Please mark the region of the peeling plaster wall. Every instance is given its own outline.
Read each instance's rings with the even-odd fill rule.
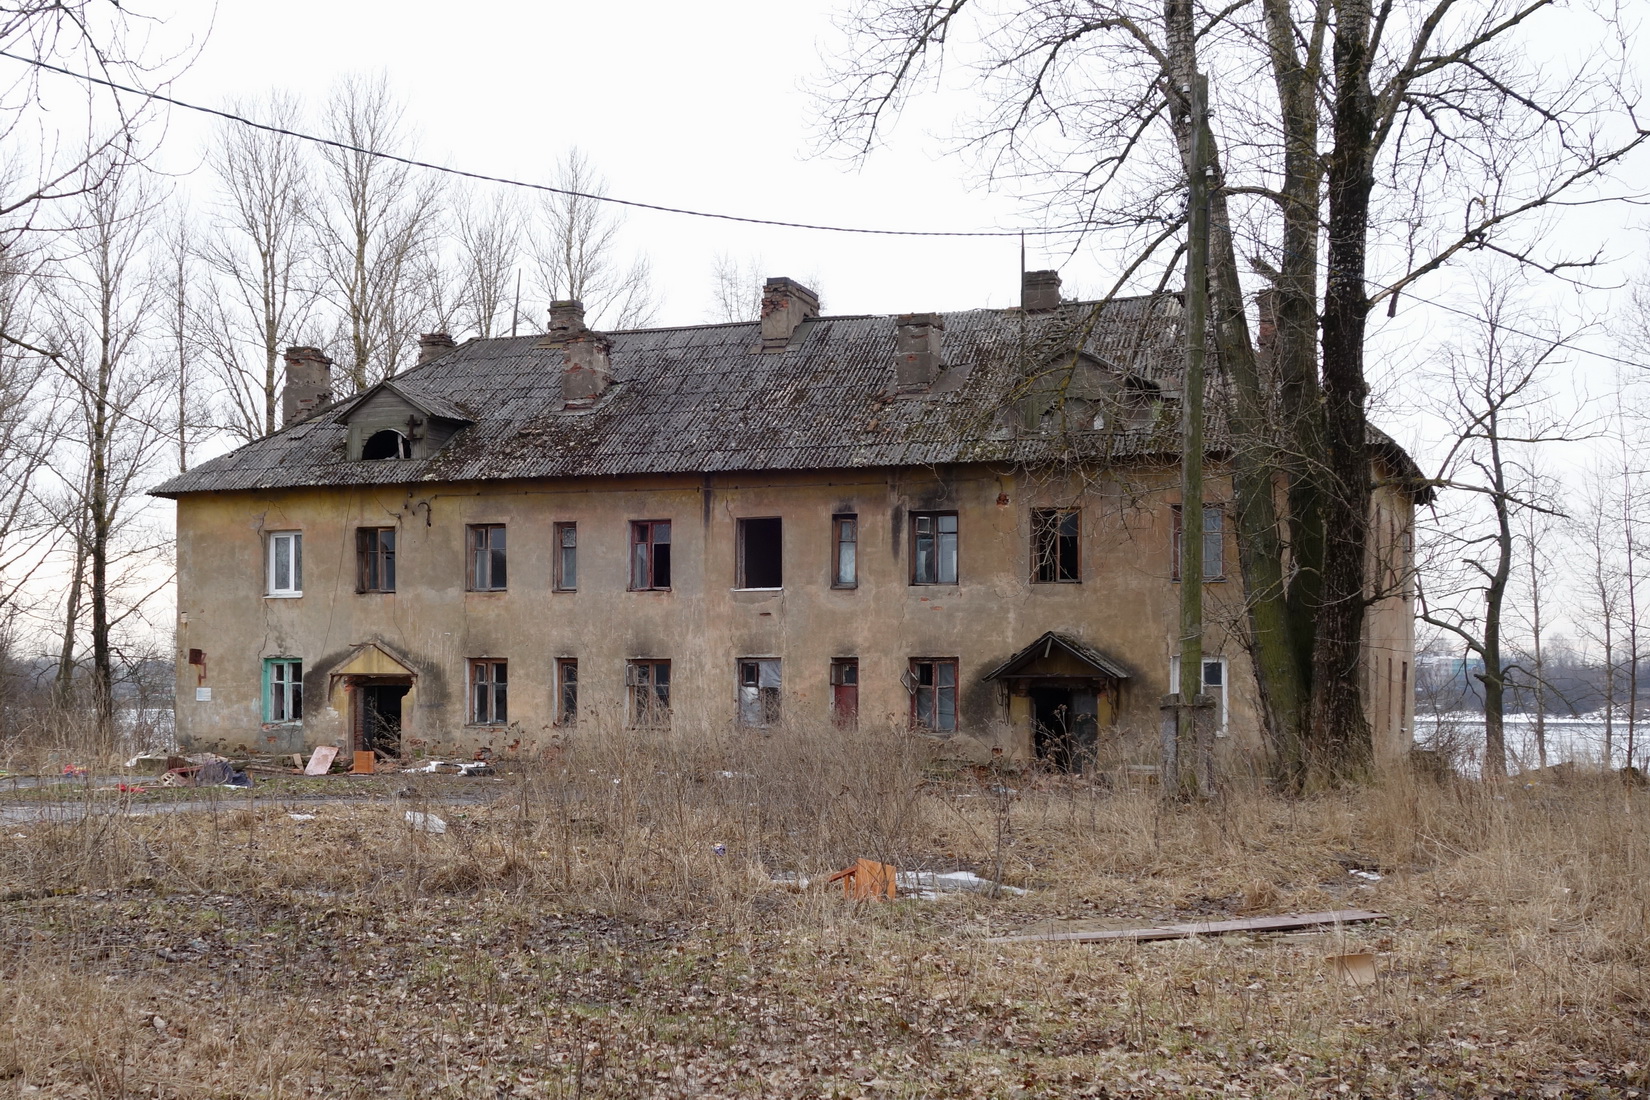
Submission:
[[[962,756],[1030,752],[1023,702],[1013,718],[1006,692],[982,675],[1048,630],[1068,632],[1129,669],[1115,728],[1102,732],[1102,752],[1149,761],[1178,619],[1178,586],[1170,577],[1170,506],[1178,500],[1177,472],[1157,467],[1106,471],[1089,480],[978,466],[818,473],[684,476],[186,494],[179,501],[178,729],[185,744],[276,751],[327,743],[349,748],[347,701],[330,675],[362,643],[379,642],[412,666],[416,680],[405,709],[403,746],[413,754],[493,748],[529,752],[576,733],[555,728],[555,659],[577,657],[581,711],[623,724],[625,662],[634,658],[671,659],[674,721],[680,725],[734,721],[740,657],[780,657],[785,717],[823,720],[829,711],[831,658],[858,656],[860,724],[904,729],[911,704],[901,681],[911,657],[957,657],[959,728],[943,751]],[[1262,752],[1253,675],[1240,641],[1241,585],[1228,521],[1227,581],[1208,584],[1206,656],[1228,658],[1230,716],[1224,750],[1229,764],[1260,769]],[[1081,506],[1082,584],[1031,584],[1030,509]],[[959,585],[910,585],[909,511],[952,510],[959,512]],[[735,590],[737,519],[782,516],[784,587],[779,591]],[[627,592],[630,520],[672,520],[672,591]],[[506,729],[465,725],[467,660],[483,656],[509,661],[511,725]],[[306,714],[301,728],[262,723],[262,661],[277,656],[303,659]],[[508,526],[508,591],[466,592],[466,525],[497,522]],[[397,527],[397,592],[356,593],[355,530],[363,525]],[[303,595],[291,599],[265,596],[265,544],[269,531],[303,533]],[[832,514],[859,515],[859,587],[831,589]],[[579,591],[552,592],[552,524],[578,523]],[[1370,618],[1382,660],[1413,645],[1406,611],[1394,599]],[[1229,485],[1216,476],[1204,495],[1211,503],[1229,498]],[[204,666],[187,664],[189,648],[204,650]]]

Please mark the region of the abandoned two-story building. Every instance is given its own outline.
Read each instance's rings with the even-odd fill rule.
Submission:
[[[534,749],[568,736],[625,736],[628,729],[718,727],[801,731],[825,721],[921,731],[951,754],[1039,756],[1060,767],[1136,753],[1130,734],[1150,734],[1177,658],[1180,298],[1166,293],[1097,305],[1061,302],[1057,274],[1028,273],[1020,308],[892,316],[822,316],[813,293],[787,278],[767,282],[760,321],[602,333],[587,329],[579,303],[554,303],[547,333],[465,342],[425,336],[418,365],[360,394],[333,401],[328,360],[313,347],[288,351],[284,429],[178,476],[154,491],[178,501],[178,731],[185,744],[288,752],[319,744],[400,753]],[[1242,644],[1243,592],[1224,503],[1231,491],[1215,444],[1205,494],[1206,683],[1228,755],[1263,755],[1256,685]],[[1399,584],[1367,616],[1366,696],[1379,754],[1400,753],[1409,741],[1413,644],[1410,602]],[[1406,551],[1413,504],[1398,478],[1381,478],[1373,530],[1388,563]]]

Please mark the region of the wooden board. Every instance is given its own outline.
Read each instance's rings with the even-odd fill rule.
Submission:
[[[304,772],[305,776],[318,776],[325,775],[332,765],[339,752],[338,748],[334,746],[320,746],[315,749]]]
[[[1187,938],[1197,935],[1215,935],[1239,932],[1274,932],[1316,928],[1321,926],[1372,921],[1386,918],[1388,914],[1362,910],[1337,910],[1330,911],[1207,922],[1175,924],[1120,930],[1054,933],[993,938],[988,943],[1016,943],[1049,942],[1084,943],[1120,940],[1139,942]]]
[[[354,751],[353,756],[352,774],[373,774],[375,770],[375,754],[371,751]]]

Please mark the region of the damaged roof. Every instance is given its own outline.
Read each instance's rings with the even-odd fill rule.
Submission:
[[[561,389],[565,351],[539,335],[473,340],[393,377],[385,384],[431,415],[463,424],[445,445],[427,457],[392,461],[350,459],[348,417],[372,391],[328,405],[307,418],[168,480],[151,491],[165,497],[212,491],[588,476],[891,467],[976,462],[1033,464],[1174,454],[1179,446],[1177,394],[1182,361],[1179,295],[1161,294],[1096,303],[1069,303],[1041,314],[1010,308],[943,313],[942,373],[918,394],[895,391],[897,317],[889,315],[825,316],[804,320],[782,351],[763,352],[759,322],[608,332],[613,384],[590,408],[564,409]],[[1154,403],[1144,416],[1105,418],[1102,429],[1079,416],[1076,429],[1024,426],[1017,403],[1036,379],[1056,376],[1081,354]]]
[[[154,488],[161,497],[220,490],[608,475],[905,466],[985,461],[1044,462],[1073,457],[1074,445],[1088,458],[1173,450],[1175,414],[1149,426],[1066,433],[1024,430],[1009,410],[1028,373],[1079,350],[1126,376],[1171,389],[1181,364],[1178,296],[1165,294],[1030,314],[1018,309],[984,309],[944,314],[943,371],[930,388],[918,394],[895,393],[896,319],[893,315],[825,316],[804,320],[783,351],[763,353],[759,322],[608,332],[614,384],[592,408],[564,411],[561,392],[563,352],[539,335],[474,340],[392,378],[389,384],[432,413],[471,421],[438,452],[423,459],[385,462],[348,459],[346,417],[359,398],[338,402],[283,430],[205,463]]]

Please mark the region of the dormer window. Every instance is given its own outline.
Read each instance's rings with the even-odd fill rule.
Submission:
[[[382,460],[407,459],[412,457],[411,443],[403,433],[393,429],[383,429],[375,433],[366,440],[363,446],[361,456],[362,460]]]

